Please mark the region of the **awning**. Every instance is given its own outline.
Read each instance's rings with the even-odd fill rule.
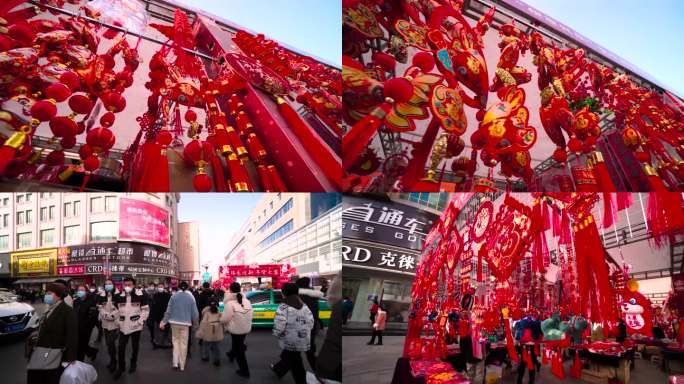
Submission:
[[[12,283],[15,284],[27,284],[42,283],[46,283],[53,282],[57,280],[56,278],[31,278],[27,279],[20,279]]]

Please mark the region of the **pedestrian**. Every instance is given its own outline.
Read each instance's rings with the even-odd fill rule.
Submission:
[[[298,286],[292,283],[285,283],[282,288],[282,292],[285,297],[284,302],[278,308],[274,320],[273,334],[278,338],[281,350],[281,362],[271,365],[271,369],[280,377],[282,372],[291,371],[296,384],[306,384],[306,371],[303,364],[301,353],[309,350],[310,346],[311,329],[314,327],[314,320],[313,315],[309,309],[304,303],[298,294]]]
[[[215,297],[209,301],[208,306],[203,309],[200,325],[196,334],[197,339],[202,340],[201,347],[201,357],[202,361],[209,361],[210,353],[215,366],[220,366],[220,355],[219,344],[223,341],[225,329],[224,325],[221,321],[221,314],[218,309],[218,302]]]
[[[299,289],[299,295],[314,317],[314,326],[311,331],[310,342],[310,347],[306,354],[310,367],[314,372],[316,368],[316,346],[315,339],[320,322],[319,311],[319,300],[324,297],[324,292],[315,290],[309,288],[311,283],[311,282],[309,277],[301,277],[295,283]]]
[[[165,289],[164,282],[157,285],[157,291],[154,295],[151,306],[150,319],[148,319],[148,324],[152,324],[155,329],[160,328],[160,324],[167,309],[171,295],[169,291]],[[161,337],[153,338],[152,341],[153,349],[160,348],[171,348],[170,335],[170,328],[167,324],[161,331]]]
[[[66,295],[63,300],[67,305],[73,308],[73,299],[72,295],[73,293],[71,288],[70,279],[69,281],[62,279],[58,279],[54,281],[57,283],[62,284],[65,288]]]
[[[382,340],[382,335],[385,328],[386,321],[387,317],[387,312],[386,312],[384,303],[378,304],[377,314],[374,322],[372,326],[373,327],[372,336],[370,340],[366,345],[373,345],[377,335],[378,340],[377,345],[383,345]]]
[[[184,281],[180,283],[180,291],[171,297],[166,311],[160,324],[160,328],[165,327],[167,323],[171,325],[172,340],[173,348],[173,358],[172,365],[174,369],[178,368],[182,371],[184,371],[186,361],[190,328],[195,323],[197,323],[199,317],[194,296],[188,291],[188,283]]]
[[[375,318],[377,314],[378,310],[378,301],[377,296],[374,296],[372,304],[369,310],[370,314],[370,319],[371,325],[375,323]]]
[[[618,331],[618,335],[616,339],[617,343],[623,343],[625,340],[627,336],[627,328],[622,318],[618,318],[618,325],[617,327]]]
[[[341,275],[337,275],[332,281],[326,297],[331,308],[331,314],[329,326],[319,353],[317,359],[315,374],[319,382],[324,382],[320,379],[326,379],[342,383],[342,326],[341,321],[343,304],[341,299],[342,289],[342,280]]]
[[[345,296],[343,301],[342,308],[342,324],[345,326],[353,311],[354,304],[352,300],[347,296]]]
[[[95,329],[97,329],[98,335],[96,341],[99,345],[102,339],[103,333],[101,322],[98,315],[96,318]],[[93,296],[95,300],[95,301],[97,305],[98,299],[98,294],[99,294],[97,285],[95,284],[90,284],[89,287],[89,291]],[[96,310],[97,312],[97,307]]]
[[[118,349],[118,368],[113,377],[117,379],[122,375],[126,367],[125,359],[128,340],[131,339],[132,353],[128,373],[132,373],[136,371],[140,339],[144,321],[149,317],[149,306],[147,301],[147,297],[141,289],[134,289],[135,285],[135,279],[131,277],[125,277],[123,283],[123,291],[119,295],[115,296],[115,304],[117,308],[119,317],[119,327],[120,331]]]
[[[62,373],[66,367],[76,361],[78,345],[78,332],[77,317],[75,311],[63,301],[67,294],[66,286],[60,283],[48,283],[43,301],[48,305],[34,342],[29,342],[31,350],[27,367],[27,384],[58,384]]]
[[[230,284],[229,291],[225,296],[224,306],[224,310],[221,321],[227,325],[227,329],[231,336],[231,350],[227,354],[230,362],[237,360],[238,366],[237,375],[249,378],[250,374],[246,358],[246,350],[245,341],[247,334],[251,332],[251,328],[253,313],[251,303],[241,292],[241,287],[239,283],[234,282]]]
[[[204,282],[201,291],[198,296],[198,302],[197,300],[198,309],[199,313],[202,313],[204,309],[208,306],[210,301],[212,297],[215,297],[214,291],[211,288],[209,282]]]
[[[151,313],[155,305],[154,300],[156,292],[156,284],[148,284],[145,290],[145,293],[148,298],[148,304],[150,308]],[[155,342],[155,327],[154,322],[149,319],[146,323],[148,330],[150,334],[150,341],[152,345],[153,349],[156,349]]]
[[[114,297],[121,293],[115,289],[113,282],[110,278],[106,278],[104,286],[104,290],[99,294],[98,299],[99,318],[101,322],[105,338],[105,341],[110,359],[107,367],[110,372],[114,372],[117,367],[117,356],[116,343],[119,333],[118,316],[118,310],[114,304]]]
[[[73,307],[77,315],[78,327],[78,341],[77,360],[84,361],[86,355],[94,361],[96,357],[98,350],[90,346],[89,344],[93,328],[96,326],[98,314],[96,296],[90,292],[85,284],[80,284],[77,289],[76,298],[73,303]]]

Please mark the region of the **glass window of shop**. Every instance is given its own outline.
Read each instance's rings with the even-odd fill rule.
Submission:
[[[115,211],[115,207],[116,197],[114,196],[106,196],[104,201],[105,205],[105,212],[113,212]],[[168,201],[168,197],[167,195],[167,199]]]
[[[0,250],[7,250],[9,247],[9,243],[8,245],[9,239],[9,235],[3,235],[1,236],[0,237]]]
[[[71,245],[80,243],[81,239],[81,231],[79,225],[75,225],[71,226],[64,226],[64,245]]]
[[[115,221],[106,221],[102,222],[97,222],[91,223],[90,232],[90,241],[109,240],[116,239],[117,233],[117,225]]]
[[[359,322],[370,322],[370,314],[369,310],[373,303],[373,299],[377,298],[378,302],[385,305],[387,312],[387,321],[395,323],[407,323],[410,304],[410,296],[412,283],[412,279],[391,278],[387,279],[380,277],[371,277],[367,279],[344,278],[343,285],[343,296],[347,296],[351,298],[354,303],[354,308],[351,320]]]
[[[18,233],[17,236],[17,248],[20,249],[31,248],[32,246],[32,233],[30,232],[25,232],[23,233]]]
[[[46,229],[40,231],[40,246],[42,247],[55,245],[54,237],[55,231],[55,229]]]
[[[90,211],[92,213],[97,213],[102,212],[102,198],[100,197],[92,197],[90,201],[91,208]]]

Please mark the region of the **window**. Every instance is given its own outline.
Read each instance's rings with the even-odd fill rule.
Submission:
[[[55,217],[54,212],[55,214],[55,206],[50,206],[49,209],[49,213],[48,217],[50,221],[53,221]]]
[[[55,230],[53,229],[47,229],[45,230],[41,230],[40,233],[40,246],[42,247],[54,245],[54,236]]]
[[[9,204],[9,197],[8,199],[7,197],[3,199],[3,206],[8,206]]]
[[[32,193],[27,193],[26,196],[26,202],[30,202],[31,201]]]
[[[19,205],[20,204],[24,202],[24,195],[22,194],[18,194],[16,197],[16,201]]]
[[[67,202],[65,203],[64,204],[64,217],[72,217],[70,216],[72,212],[71,209],[71,202]]]
[[[32,246],[31,237],[31,232],[26,232],[24,233],[18,233],[17,236],[17,245],[18,249],[30,248]]]
[[[106,196],[105,199],[105,211],[108,212],[114,212],[115,210],[115,202],[116,197],[112,196]],[[168,196],[167,199],[168,201]]]
[[[258,229],[257,233],[262,233],[274,224],[279,219],[292,208],[293,204],[292,198],[291,198],[277,211]]]
[[[105,240],[109,240],[116,239],[117,233],[117,227],[116,222],[112,221],[108,221],[104,222],[99,222],[91,223],[90,232],[90,241]]]
[[[31,224],[32,222],[32,210],[27,210],[26,213],[26,224]]]
[[[263,248],[269,245],[293,229],[293,220],[289,220],[288,222],[276,230],[271,234],[259,243],[259,246]]]
[[[78,217],[80,213],[80,201],[74,201],[73,204],[73,215],[74,217]]]
[[[9,219],[9,214],[4,214],[2,220],[2,226],[3,228],[8,227]]]
[[[0,250],[7,250],[9,247],[8,241],[9,239],[9,235],[2,235],[4,236],[0,236]]]
[[[40,221],[43,222],[47,221],[47,207],[41,207],[40,210]]]
[[[90,212],[93,213],[97,213],[102,211],[101,202],[102,198],[100,197],[95,197],[91,198],[91,208]]]
[[[272,200],[269,204],[270,209],[272,210],[273,208],[273,202]]]
[[[79,225],[72,226],[64,226],[64,241],[65,245],[78,244],[81,240],[81,234]]]
[[[24,218],[25,218],[23,210],[22,212],[17,212],[16,223],[18,225],[23,225],[25,221]]]
[[[248,299],[252,305],[257,304],[269,304],[270,302],[270,294],[269,290],[264,292],[257,292],[251,295],[247,294]]]

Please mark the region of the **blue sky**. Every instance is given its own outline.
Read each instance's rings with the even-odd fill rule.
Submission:
[[[684,76],[681,70],[684,64],[684,49],[680,48],[684,37],[684,0],[655,0],[649,1],[633,0],[523,0],[523,1],[565,24],[597,43],[625,59],[652,76],[681,97],[684,97]]]
[[[341,67],[341,23],[342,17],[340,0],[263,0],[259,1],[251,0],[176,0],[179,2],[221,17],[244,27],[252,31],[263,34],[280,42],[321,59],[328,63]]]
[[[199,221],[200,243],[200,263],[202,264],[213,261],[216,267],[223,262],[229,241],[234,233],[239,230],[245,222],[258,200],[262,197],[263,193],[182,193],[178,209],[178,221]]]

